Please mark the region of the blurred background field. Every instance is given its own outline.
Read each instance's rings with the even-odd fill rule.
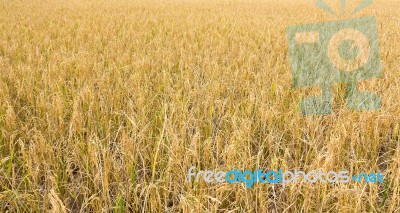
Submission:
[[[397,212],[400,205],[400,145],[399,138],[400,104],[399,60],[400,56],[400,20],[398,0],[379,0],[354,16],[334,17],[315,7],[315,2],[311,0],[219,1],[154,1],[56,0],[8,1],[0,0],[0,211],[19,212],[223,212]],[[301,117],[298,108],[299,100],[308,93],[319,93],[318,88],[302,89],[292,88],[285,30],[288,26],[361,16],[376,16],[383,68],[383,78],[361,83],[363,89],[377,92],[382,98],[383,105],[380,111],[348,111],[345,106],[345,85],[334,85],[334,115]],[[187,181],[187,170],[193,165],[202,170],[219,170],[264,168],[308,171],[318,169],[339,171],[348,169],[351,173],[382,172],[385,176],[385,183],[312,184],[299,182],[287,185],[257,184],[247,190],[244,184],[192,184]]]

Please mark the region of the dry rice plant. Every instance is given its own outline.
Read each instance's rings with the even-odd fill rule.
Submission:
[[[400,104],[399,60],[400,56],[400,20],[398,0],[378,0],[356,16],[376,16],[377,20],[384,77],[365,83],[365,89],[376,91],[382,98],[383,105],[380,111],[348,111],[344,105],[345,85],[334,85],[334,114],[327,116],[300,116],[298,101],[309,92],[319,92],[292,88],[285,30],[287,26],[333,20],[334,17],[316,8],[314,0],[216,1],[200,0],[141,1],[133,0],[68,0],[0,0],[0,212],[7,212],[298,212],[400,212]],[[187,170],[192,165],[204,170],[219,170],[264,168],[308,171],[318,169],[339,171],[345,169],[353,173],[381,171],[385,176],[385,184],[363,183],[334,184],[297,182],[284,186],[277,184],[257,184],[247,190],[243,184],[187,182]]]

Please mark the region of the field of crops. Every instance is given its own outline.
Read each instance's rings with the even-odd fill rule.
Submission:
[[[294,212],[400,212],[400,75],[399,71],[400,47],[400,0],[378,0],[357,14],[335,17],[317,8],[314,0],[270,0],[248,1],[174,0],[164,1],[110,0],[43,0],[0,0],[0,212]],[[345,108],[346,84],[334,84],[334,114],[322,116],[302,116],[298,109],[301,97],[319,92],[317,88],[295,89],[292,84],[285,28],[294,25],[313,23],[361,16],[376,16],[378,29],[383,77],[360,83],[362,90],[375,91],[382,99],[382,109],[375,111],[351,111]],[[205,170],[219,170],[264,168],[294,170],[348,170],[353,173],[380,172],[385,175],[385,183],[292,183],[285,186],[278,184],[256,184],[248,190],[243,184],[190,182],[187,176],[190,166]]]

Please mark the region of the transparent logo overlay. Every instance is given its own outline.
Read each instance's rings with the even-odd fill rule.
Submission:
[[[286,32],[288,42],[290,62],[293,86],[299,88],[317,86],[321,87],[322,93],[320,96],[303,98],[300,103],[300,110],[303,115],[326,115],[332,113],[333,96],[332,91],[332,85],[336,83],[347,83],[346,105],[349,110],[377,110],[381,108],[381,98],[374,93],[370,92],[360,92],[357,87],[357,83],[363,81],[380,77],[382,76],[382,68],[381,64],[377,30],[375,17],[363,17],[350,19],[288,27]],[[332,11],[325,5],[318,1],[317,6],[327,11]],[[354,11],[356,12],[366,6],[371,1],[365,2]]]
[[[337,171],[332,171],[324,172],[322,169],[305,172],[300,170],[290,171],[285,171],[280,168],[277,170],[268,170],[266,171],[259,169],[253,171],[234,169],[227,172],[223,171],[207,171],[197,170],[195,166],[191,166],[188,171],[188,182],[198,182],[203,181],[207,183],[244,183],[248,189],[257,183],[281,184],[284,186],[288,184],[297,182],[310,183],[347,183],[352,182],[380,183],[384,183],[384,176],[380,173],[362,173],[355,175],[350,175],[350,172],[346,170],[335,172]]]

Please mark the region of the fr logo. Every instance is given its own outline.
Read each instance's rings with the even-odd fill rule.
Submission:
[[[287,36],[293,86],[296,88],[316,86],[320,86],[322,90],[321,96],[303,98],[300,103],[300,110],[303,115],[327,115],[332,113],[333,94],[331,86],[335,83],[347,83],[346,105],[349,110],[377,110],[381,108],[381,98],[372,92],[360,92],[357,87],[357,83],[366,80],[381,77],[382,71],[376,23],[375,17],[362,17],[335,21],[288,27],[286,32]],[[336,16],[336,13],[322,0],[318,0],[316,6]],[[372,0],[364,0],[352,13],[353,15],[373,2]],[[341,0],[342,15],[346,4],[346,0]]]

